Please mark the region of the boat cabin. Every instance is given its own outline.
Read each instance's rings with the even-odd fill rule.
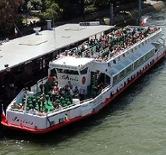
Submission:
[[[50,63],[49,66],[49,74],[48,72],[49,77],[47,78],[54,77],[56,78],[58,83],[58,87],[63,88],[67,86],[68,86],[73,90],[77,88],[78,89],[80,93],[87,94],[88,86],[90,86],[91,73],[90,72],[90,67],[93,63],[94,59],[92,58],[81,58],[69,56],[65,57],[63,57]]]

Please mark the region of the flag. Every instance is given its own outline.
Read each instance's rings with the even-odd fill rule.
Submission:
[[[149,17],[143,17],[140,22],[140,26],[144,26],[142,27],[147,26],[147,21]]]
[[[1,120],[4,121],[6,120],[6,116],[4,110],[3,105],[3,103],[1,107],[2,109]]]
[[[18,33],[16,26],[14,29],[15,35],[19,34]]]

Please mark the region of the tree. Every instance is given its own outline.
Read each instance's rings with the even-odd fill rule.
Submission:
[[[63,9],[63,14],[64,18],[65,18],[69,19],[67,18],[79,17],[84,15],[84,0],[61,0],[61,4]]]
[[[18,9],[22,2],[22,0],[0,0],[0,31],[1,35],[5,36],[5,35],[9,33],[14,32],[14,26],[18,17]]]
[[[42,12],[39,14],[38,14],[42,21],[43,20],[49,19],[53,19],[55,20],[59,18],[61,14],[61,9],[59,5],[60,0],[24,0],[25,2],[23,6],[24,13],[29,14],[31,13],[31,10],[38,10]]]
[[[94,3],[95,6],[100,7],[104,7],[108,5],[109,5],[110,1],[111,0],[101,0],[103,1],[99,0],[95,0]]]
[[[42,8],[41,12],[42,11],[40,15],[41,18],[45,20],[48,19],[53,19],[55,20],[59,18],[61,13],[61,10],[59,5],[57,1],[55,0],[42,0]]]
[[[40,10],[41,9],[43,4],[42,5],[42,0],[29,0],[27,3],[27,9],[29,10],[33,9],[36,10]]]

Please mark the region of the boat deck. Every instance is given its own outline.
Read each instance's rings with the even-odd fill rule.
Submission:
[[[129,48],[135,44],[150,36],[152,34],[159,30],[159,28],[153,27],[136,27],[126,26],[128,27],[117,29],[118,30],[114,30],[110,33],[99,37],[101,38],[93,38],[88,41],[85,42],[77,47],[74,48],[69,50],[65,50],[61,55],[67,56],[86,57],[94,58],[98,61],[105,62],[118,55],[124,52],[124,50],[128,49]]]
[[[151,35],[152,34],[159,30],[159,28],[153,27],[131,27],[127,26],[127,27],[115,30],[114,29],[111,33],[100,36],[100,38],[92,38],[88,41],[73,49],[64,51],[65,52],[61,55],[70,56],[83,57],[90,58],[90,57],[94,58],[98,61],[106,62],[107,61],[118,54],[122,53],[125,49],[130,47]],[[16,102],[16,104],[13,104],[12,110],[20,110],[25,111],[28,113],[50,113],[53,111],[57,111],[64,108],[75,105],[75,102],[73,102],[73,99],[77,99],[81,101],[88,98],[80,97],[79,90],[72,90],[73,88],[68,85],[62,88],[58,88],[58,81],[56,81],[56,77],[48,77],[48,80],[44,83],[46,84],[41,83],[41,84],[36,86],[41,90],[39,90],[31,94],[27,95],[26,93],[22,95],[22,97],[21,102]],[[89,93],[91,96],[86,95],[90,98],[96,95],[97,94],[94,95],[91,88]]]
[[[23,101],[19,103],[15,102],[11,105],[11,110],[13,111],[24,112],[32,114],[43,115],[53,112],[68,108],[69,107],[74,106],[75,104],[70,96],[53,95],[51,94],[47,95],[39,93],[37,95],[31,96],[27,98],[27,100],[24,98],[23,97]]]

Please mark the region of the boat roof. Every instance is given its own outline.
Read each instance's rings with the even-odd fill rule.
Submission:
[[[70,45],[78,42],[85,39],[89,38],[90,36],[94,36],[94,35],[108,30],[114,27],[110,26],[103,25],[93,26],[79,26],[79,24],[66,24],[61,26],[57,27],[52,30],[46,30],[39,32],[39,35],[33,34],[18,38],[9,41],[0,45],[0,71],[4,71],[2,70],[6,69],[5,66],[7,63],[9,67],[13,67],[20,64],[25,63],[36,58],[46,54]]]
[[[64,56],[66,57],[62,57],[56,60],[55,60],[49,64],[51,65],[49,66],[56,67],[66,69],[74,69],[83,68],[87,66],[88,64],[94,60],[94,58],[77,57],[69,56]]]

